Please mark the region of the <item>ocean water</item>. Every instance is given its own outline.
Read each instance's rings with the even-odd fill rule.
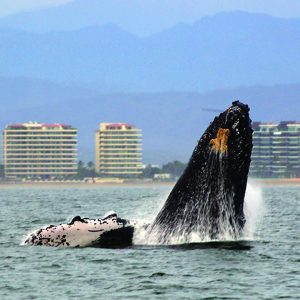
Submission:
[[[300,299],[300,187],[270,187],[260,188],[249,184],[247,192],[245,207],[247,222],[245,237],[238,241],[232,241],[175,245],[150,245],[142,234],[135,237],[136,245],[121,249],[80,248],[72,249],[58,249],[43,247],[29,247],[19,245],[26,234],[33,230],[45,225],[65,222],[77,215],[84,217],[99,217],[109,210],[115,210],[121,217],[149,221],[155,216],[164,202],[171,187],[42,187],[1,188],[0,199],[1,206],[0,221],[0,299]]]

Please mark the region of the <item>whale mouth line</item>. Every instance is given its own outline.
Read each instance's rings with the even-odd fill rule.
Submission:
[[[129,246],[135,244],[171,245],[178,244],[184,245],[188,244],[192,245],[227,241],[237,241],[241,238],[245,223],[244,206],[244,200],[251,158],[252,144],[252,133],[251,120],[249,116],[249,107],[238,101],[234,101],[231,106],[212,121],[198,142],[194,150],[185,170],[171,191],[164,205],[151,224],[139,227],[136,222],[118,217],[116,213],[112,211],[105,215],[103,219],[90,219],[77,216],[68,224],[52,225],[38,230],[30,234],[22,244],[29,245],[41,245],[57,247],[78,247],[95,246],[102,247]],[[142,243],[138,238],[143,235]]]

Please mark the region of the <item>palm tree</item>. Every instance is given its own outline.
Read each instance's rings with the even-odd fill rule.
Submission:
[[[78,163],[78,169],[80,169],[84,168],[84,162],[80,160]]]
[[[89,169],[90,170],[94,170],[94,163],[91,161],[89,161],[87,165]]]

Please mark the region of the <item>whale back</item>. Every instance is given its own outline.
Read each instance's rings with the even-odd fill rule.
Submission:
[[[235,238],[240,234],[245,222],[243,207],[248,174],[251,159],[252,141],[252,131],[248,106],[236,101],[226,110],[213,120],[202,136],[193,152],[188,164],[185,170],[174,187],[161,210],[150,227],[150,232],[158,234],[159,241],[163,243],[168,242],[175,235],[187,236],[194,231],[202,238],[222,238],[226,233]]]

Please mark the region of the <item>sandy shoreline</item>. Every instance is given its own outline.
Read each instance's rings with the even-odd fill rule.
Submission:
[[[300,186],[300,178],[284,178],[276,179],[272,178],[268,179],[264,179],[250,178],[249,182],[256,184],[264,186],[278,186],[283,185],[283,186],[287,185]]]
[[[127,181],[129,182],[117,183],[100,183],[78,182],[0,182],[0,189],[11,188],[72,188],[89,188],[112,187],[116,188],[129,187],[166,187],[172,187],[176,182],[141,181]],[[249,182],[255,185],[264,186],[300,186],[300,178],[274,179],[264,179],[250,178]]]
[[[162,187],[167,186],[165,187],[170,187],[174,186],[175,182],[150,182],[138,181],[136,182],[110,183],[99,183],[77,182],[0,182],[0,189],[3,188],[53,188],[87,188],[112,187],[116,188],[121,187],[119,188],[126,187]]]

